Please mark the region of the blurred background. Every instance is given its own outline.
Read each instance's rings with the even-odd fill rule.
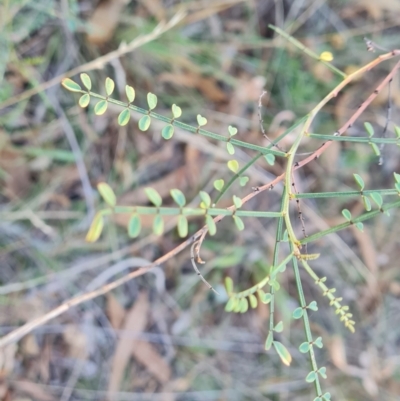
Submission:
[[[113,187],[121,205],[146,205],[143,187],[155,187],[169,205],[169,189],[180,188],[191,202],[201,189],[216,197],[213,180],[232,177],[225,164],[231,157],[222,144],[178,130],[171,141],[161,139],[161,126],[155,120],[147,133],[136,128],[139,115],[132,114],[130,123],[122,128],[116,123],[120,109],[111,105],[103,116],[94,116],[93,105],[83,110],[77,104],[78,97],[60,87],[65,74],[79,81],[78,73],[87,72],[92,78],[93,90],[103,94],[107,75],[116,81],[115,98],[125,100],[124,88],[127,83],[137,90],[135,104],[145,107],[148,91],[158,95],[157,112],[170,117],[173,102],[183,108],[183,121],[196,125],[196,114],[206,116],[209,130],[228,136],[227,125],[238,126],[238,138],[255,144],[268,145],[260,130],[257,101],[265,89],[262,105],[265,132],[273,139],[306,113],[340,81],[337,76],[267,28],[270,23],[285,29],[315,52],[331,51],[337,67],[349,73],[378,55],[367,51],[364,36],[387,49],[400,48],[400,2],[393,0],[215,0],[189,1],[169,0],[2,0],[0,7],[0,330],[1,336],[81,293],[95,289],[170,251],[180,243],[173,221],[166,221],[167,233],[161,237],[151,235],[151,219],[142,221],[144,228],[140,238],[132,242],[126,234],[126,216],[110,219],[99,242],[89,245],[84,240],[90,221],[101,202],[94,187],[103,180]],[[25,401],[80,400],[240,401],[253,400],[277,401],[314,399],[314,389],[303,380],[309,371],[308,358],[297,350],[305,335],[300,321],[291,322],[291,313],[298,304],[293,272],[289,269],[282,275],[282,288],[277,294],[277,321],[284,320],[285,329],[280,338],[294,356],[290,368],[283,366],[275,352],[264,352],[270,312],[265,304],[240,316],[223,312],[227,297],[222,285],[225,276],[231,276],[237,290],[245,290],[265,276],[272,257],[275,235],[273,222],[246,218],[246,230],[239,233],[227,218],[219,225],[217,235],[203,243],[201,272],[220,294],[211,293],[193,271],[188,249],[159,267],[103,296],[81,304],[0,351],[0,399]],[[328,379],[322,383],[335,400],[400,400],[400,239],[399,212],[395,210],[367,223],[363,234],[354,229],[328,236],[308,248],[323,255],[312,265],[350,306],[356,322],[356,334],[348,333],[309,276],[302,276],[307,301],[316,300],[320,309],[311,315],[313,333],[324,338],[324,347],[317,355],[320,366],[327,366]],[[295,176],[298,192],[351,190],[354,186],[353,173],[361,174],[369,188],[392,188],[394,171],[400,172],[398,147],[384,147],[382,166],[368,145],[334,143],[318,162],[310,163]],[[395,65],[390,60],[355,82],[319,113],[313,132],[331,134],[342,125]],[[391,112],[388,136],[393,135],[393,123],[399,125],[400,90],[398,77],[383,91],[347,134],[365,136],[363,121],[371,121],[377,133],[382,132]],[[364,210],[358,199],[301,202],[307,235],[342,222],[341,211],[346,206],[355,216]],[[218,205],[230,206],[232,195],[244,196],[256,185],[265,184],[282,172],[286,162],[278,159],[273,167],[261,159],[247,172],[250,179],[245,188],[236,183]],[[256,197],[249,206],[257,211],[278,208],[282,187]],[[237,149],[235,158],[244,165],[253,154]],[[321,143],[312,139],[301,144],[304,152],[316,149]],[[192,219],[188,230],[193,233],[202,226],[202,220]],[[288,150],[297,132],[292,133],[280,145]]]

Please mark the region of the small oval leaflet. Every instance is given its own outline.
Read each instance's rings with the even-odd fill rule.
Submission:
[[[237,210],[238,209],[242,206],[242,200],[238,197],[234,195],[233,196],[233,202]]]
[[[326,367],[320,367],[322,368],[318,369],[318,372],[321,376],[322,377],[325,379],[327,378],[326,371]]]
[[[84,73],[82,73],[81,75],[80,73],[80,78],[84,86],[90,91],[92,87],[91,79],[90,78],[88,74]]]
[[[239,183],[241,187],[242,185],[242,187],[246,185],[249,180],[249,177],[245,176],[243,176],[239,178]]]
[[[155,189],[148,187],[144,189],[146,190],[145,191],[146,195],[151,202],[157,207],[160,207],[162,203],[162,199],[161,197]]]
[[[273,341],[273,344],[282,362],[287,366],[291,365],[292,357],[291,355],[285,346],[281,343],[277,341]]]
[[[82,89],[79,84],[78,84],[69,78],[64,78],[61,83],[66,89],[72,92],[78,92],[82,91]]]
[[[172,189],[170,192],[171,196],[178,206],[182,207],[185,206],[186,202],[186,200],[184,194],[178,189]]]
[[[323,348],[323,346],[322,337],[318,337],[314,342],[315,345],[319,348]]]
[[[102,115],[106,112],[108,104],[106,100],[101,100],[95,105],[94,110],[95,114],[98,115]]]
[[[364,188],[365,184],[361,176],[357,174],[353,174],[353,176],[356,182],[359,187],[360,190],[362,191]]]
[[[178,106],[175,104],[173,104],[172,107],[172,113],[174,118],[179,118],[182,114],[182,109]]]
[[[265,350],[267,350],[267,351],[271,348],[273,340],[273,332],[271,331],[270,330],[266,339],[265,346]]]
[[[228,276],[226,276],[225,279],[225,287],[227,294],[231,294],[233,291],[233,286],[234,286],[232,278]]]
[[[230,126],[229,125],[228,129],[230,136],[232,136],[236,135],[238,131],[236,127]]]
[[[125,109],[119,114],[118,119],[118,123],[120,126],[124,126],[127,125],[130,119],[130,111],[129,109]]]
[[[115,83],[114,82],[111,78],[107,77],[105,83],[105,87],[107,96],[111,96],[111,95],[113,92],[115,87]]]
[[[203,204],[204,204],[205,208],[209,208],[211,205],[211,200],[210,196],[207,192],[203,191],[201,191],[200,190],[199,195],[201,199]]]
[[[315,372],[313,370],[311,373],[310,371],[306,378],[306,382],[311,383],[315,381],[317,376]]]
[[[170,124],[166,126],[162,129],[162,130],[161,134],[164,139],[167,140],[171,139],[174,133],[174,127]]]
[[[364,125],[365,128],[369,137],[372,137],[374,134],[374,129],[370,122],[365,122]]]
[[[369,143],[373,150],[376,156],[380,156],[381,154],[379,147],[374,143]]]
[[[370,200],[366,196],[362,196],[362,200],[364,205],[364,207],[366,210],[367,211],[371,211],[371,204]]]
[[[230,170],[235,173],[237,173],[239,169],[239,162],[238,164],[237,160],[231,160],[227,162],[227,165]]]
[[[235,224],[238,230],[240,231],[244,230],[245,227],[243,222],[241,218],[237,216],[233,215],[232,217],[233,217]]]
[[[210,215],[206,215],[205,220],[206,220],[206,224],[210,235],[213,236],[216,234],[216,226],[215,222],[211,216]]]
[[[224,180],[222,179],[217,179],[219,180],[215,180],[213,184],[215,189],[219,191],[221,191],[223,189],[224,185]]]
[[[273,166],[275,162],[275,156],[273,154],[269,153],[264,156],[266,160],[269,165]]]
[[[135,97],[135,92],[134,88],[128,85],[126,85],[125,89],[126,93],[129,103],[132,103],[134,101]]]
[[[141,131],[147,131],[150,126],[151,120],[150,116],[146,115],[142,116],[144,117],[141,117],[138,123],[138,126]]]
[[[254,294],[250,294],[249,297],[250,306],[254,309],[257,307],[258,303],[257,298]]]
[[[283,331],[283,323],[281,320],[280,323],[279,321],[275,327],[274,326],[274,331],[278,332],[279,333]]]
[[[85,108],[89,105],[90,101],[90,96],[89,94],[85,94],[80,97],[79,102],[80,107]]]
[[[383,200],[381,194],[376,192],[377,193],[371,193],[370,196],[372,200],[376,203],[379,208],[381,208],[383,203]]]
[[[186,217],[182,215],[181,214],[178,218],[178,226],[177,224],[178,232],[179,236],[182,238],[186,237],[188,234],[188,221]]]
[[[163,234],[164,228],[164,223],[163,219],[161,215],[156,215],[153,221],[153,230],[154,234],[159,236]]]
[[[110,186],[106,183],[102,182],[97,185],[97,188],[100,194],[104,200],[109,206],[114,207],[115,207],[116,203],[116,197],[114,192]]]
[[[232,312],[237,305],[238,300],[237,299],[232,297],[232,298],[229,299],[225,307],[225,311],[228,312]]]
[[[321,61],[329,62],[333,60],[333,55],[332,53],[328,51],[325,51],[321,53],[319,57]]]
[[[362,232],[363,232],[363,228],[364,226],[362,222],[357,222],[355,225],[358,230]]]
[[[303,316],[304,312],[304,310],[300,307],[299,307],[295,309],[292,314],[293,319],[299,319]]]
[[[247,298],[242,298],[240,301],[240,313],[246,313],[248,309],[248,305],[249,306]]]
[[[342,215],[344,216],[346,220],[351,221],[352,216],[351,215],[350,211],[347,209],[343,209],[342,211]]]
[[[85,239],[86,241],[91,243],[97,241],[101,234],[104,226],[104,221],[103,216],[99,211],[95,216],[92,222],[88,232]]]
[[[301,353],[305,353],[309,352],[311,346],[309,342],[304,342],[299,346],[299,350]]]
[[[314,299],[314,301],[311,301],[309,305],[308,304],[307,308],[314,311],[318,311],[318,308],[317,303]]]
[[[157,96],[154,94],[150,92],[147,95],[147,99],[148,105],[150,110],[154,109],[157,105]]]
[[[128,224],[128,233],[129,237],[134,238],[135,238],[140,234],[141,228],[141,222],[140,218],[137,214],[133,214],[130,218]]]
[[[235,152],[234,146],[229,142],[227,142],[226,146],[227,150],[230,155],[233,155]]]
[[[197,116],[197,120],[198,124],[200,127],[206,125],[207,123],[207,119],[199,114]]]

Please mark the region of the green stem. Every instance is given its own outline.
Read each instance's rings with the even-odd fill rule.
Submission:
[[[400,146],[400,138],[385,138],[363,137],[338,136],[311,133],[307,133],[306,136],[317,139],[320,139],[330,141],[356,142],[357,143],[365,143],[370,144],[368,143],[389,144],[396,144]]]
[[[400,201],[393,202],[383,205],[381,209],[365,213],[358,217],[346,222],[317,233],[309,236],[300,240],[301,245],[314,241],[323,237],[327,235],[341,230],[359,222],[362,222],[394,208],[400,207]]]
[[[313,193],[307,193],[293,194],[294,198],[301,199],[327,198],[338,197],[345,197],[358,196],[362,195],[367,196],[375,193],[379,193],[381,195],[398,195],[400,192],[395,189],[381,189],[379,190],[374,190],[352,191],[335,192]]]

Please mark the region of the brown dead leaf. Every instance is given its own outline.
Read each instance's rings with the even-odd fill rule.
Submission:
[[[174,74],[176,73],[164,73],[159,76],[160,82],[167,82],[188,87],[195,88],[201,92],[204,96],[213,102],[217,103],[221,102],[225,102],[227,100],[227,96],[219,87],[217,82],[214,78],[210,77],[205,77],[201,75],[196,71],[187,71]]]
[[[108,391],[111,397],[112,394],[120,389],[120,385],[123,378],[125,370],[130,359],[134,340],[132,337],[137,333],[141,332],[145,329],[147,322],[149,305],[148,300],[148,296],[146,292],[141,292],[138,297],[135,303],[126,316],[126,319],[122,327],[123,333],[119,339],[112,363],[110,379],[108,387]]]
[[[107,315],[113,328],[116,329],[120,329],[120,328],[125,317],[126,313],[125,309],[123,307],[112,293],[108,293],[107,296]]]
[[[86,359],[88,352],[88,347],[87,338],[85,334],[78,326],[74,325],[68,325],[63,334],[64,340],[68,344],[69,348],[69,357],[77,359]]]
[[[147,342],[136,340],[132,346],[132,354],[136,360],[147,368],[147,369],[159,382],[164,384],[167,383],[171,375],[171,371],[169,366],[166,362],[152,345]]]
[[[148,10],[150,14],[154,16],[159,22],[165,19],[165,10],[163,4],[160,0],[139,0],[140,3]]]
[[[23,381],[14,381],[13,384],[15,388],[19,391],[27,394],[33,398],[34,399],[40,401],[55,401],[56,399],[38,384],[33,382]]]
[[[111,39],[115,29],[117,27],[120,17],[120,15],[124,7],[128,2],[128,0],[106,0],[99,3],[99,4],[92,16],[88,22],[91,30],[87,37],[89,43],[97,45],[102,45]]]

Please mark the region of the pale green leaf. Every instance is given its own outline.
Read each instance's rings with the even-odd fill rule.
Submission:
[[[230,170],[235,173],[237,173],[239,169],[239,162],[238,164],[237,160],[232,160],[228,161],[227,165]]]
[[[283,331],[283,322],[281,321],[279,322],[278,322],[274,328],[274,332],[275,331],[279,333]]]
[[[181,214],[178,218],[178,226],[177,224],[178,232],[179,236],[182,238],[186,237],[188,234],[188,221],[186,217],[182,215]]]
[[[111,96],[111,95],[113,92],[115,87],[115,83],[114,82],[111,78],[107,77],[105,83],[105,87],[107,96]]]
[[[362,196],[362,200],[365,208],[367,212],[371,210],[371,204],[370,200],[366,196]]]
[[[230,155],[233,155],[235,152],[234,146],[229,142],[227,142],[226,145],[227,150]]]
[[[200,127],[206,125],[207,123],[207,119],[199,114],[197,116],[197,120],[198,124]]]
[[[149,92],[147,95],[147,99],[148,105],[150,110],[154,109],[157,105],[157,100],[158,100],[156,95],[152,93]]]
[[[233,217],[235,224],[238,230],[240,231],[244,230],[245,227],[243,222],[241,218],[235,215],[231,216]]]
[[[89,105],[90,101],[90,96],[89,94],[85,94],[80,97],[79,102],[80,107],[85,108]]]
[[[311,346],[309,342],[303,342],[299,347],[299,351],[302,353],[306,353],[310,351]]]
[[[223,189],[224,185],[224,180],[222,179],[217,179],[219,180],[215,180],[213,184],[216,190],[221,191]]]
[[[178,189],[172,189],[170,192],[171,196],[175,202],[176,202],[179,207],[184,207],[186,203],[186,200],[184,194]]]
[[[236,209],[239,209],[242,205],[242,200],[238,197],[234,195],[233,196],[233,204],[234,204]]]
[[[126,85],[125,89],[127,98],[128,98],[129,103],[132,103],[134,101],[135,97],[135,92],[134,88],[128,85]]]
[[[118,123],[120,126],[124,126],[127,125],[130,119],[130,111],[129,109],[126,109],[122,110],[118,117]]]
[[[213,216],[207,215],[205,217],[206,223],[209,233],[211,236],[215,235],[216,231],[216,226],[215,222],[212,217]]]
[[[228,276],[226,276],[225,279],[225,287],[227,294],[231,294],[233,292],[233,288],[234,286],[232,278]]]
[[[381,154],[379,147],[374,143],[369,143],[373,150],[376,156],[380,156]]]
[[[379,193],[371,193],[370,196],[372,200],[376,203],[379,208],[381,208],[383,204],[383,200],[381,194]]]
[[[109,103],[105,100],[101,100],[95,105],[94,110],[95,114],[98,115],[102,115],[106,112],[108,104]]]
[[[82,73],[81,75],[80,73],[80,78],[84,86],[90,91],[92,87],[91,79],[90,78],[88,74],[84,73]]]
[[[172,107],[172,112],[175,119],[180,117],[182,114],[182,109],[178,106],[175,104],[173,104]]]
[[[368,122],[365,122],[364,125],[365,128],[369,137],[372,137],[374,134],[374,129],[372,125]]]
[[[270,330],[266,339],[265,346],[265,350],[267,350],[267,351],[271,348],[273,341],[273,332],[271,331]]]
[[[351,221],[352,216],[351,215],[350,211],[347,209],[343,209],[342,211],[342,215],[344,216],[346,220]]]
[[[114,207],[115,207],[116,203],[116,197],[114,192],[110,186],[106,183],[102,182],[97,185],[97,188],[100,194],[104,200],[109,206]]]
[[[275,155],[274,155],[270,153],[269,153],[264,156],[268,164],[272,166],[275,164]]]
[[[247,312],[249,304],[248,305],[248,301],[247,298],[242,298],[240,301],[240,313],[244,313]]]
[[[363,190],[365,185],[363,180],[361,176],[357,174],[353,174],[355,180],[358,185],[360,190],[362,191]]]
[[[307,376],[305,380],[309,383],[313,383],[316,379],[317,378],[317,374],[313,371],[311,372],[307,375]]]
[[[130,218],[128,224],[128,233],[129,237],[134,238],[135,238],[140,234],[141,228],[141,222],[140,218],[137,214],[133,214]]]
[[[241,187],[242,185],[242,187],[246,185],[249,180],[249,177],[245,176],[239,178],[239,183]]]
[[[273,341],[273,344],[282,362],[287,366],[291,365],[292,357],[291,355],[285,346],[281,343],[277,341]]]
[[[154,234],[159,236],[163,234],[164,228],[164,223],[163,219],[161,215],[156,215],[153,221],[153,230]]]
[[[238,303],[238,300],[235,298],[233,297],[229,299],[225,307],[225,311],[228,312],[232,312],[234,310]]]
[[[160,207],[162,204],[162,199],[158,192],[155,189],[148,187],[146,189],[145,187],[145,192],[148,198],[156,207]]]
[[[100,236],[102,232],[104,225],[104,221],[103,216],[99,211],[95,216],[92,222],[88,232],[86,236],[86,241],[89,242],[96,242]]]
[[[230,136],[232,136],[236,135],[238,131],[236,127],[230,126],[229,125],[228,129]]]
[[[303,308],[299,307],[297,308],[293,311],[292,316],[295,319],[299,319],[303,316],[304,312]]]
[[[64,78],[61,82],[62,86],[68,90],[72,92],[80,92],[82,89],[79,84],[78,84],[69,78]]]
[[[201,199],[203,204],[204,204],[205,208],[210,208],[211,204],[211,200],[210,196],[207,192],[203,191],[201,191],[200,190],[199,195]]]
[[[311,301],[309,305],[306,307],[311,310],[316,311],[318,310],[318,306],[316,301],[314,300],[315,301]]]
[[[150,126],[151,120],[150,116],[148,115],[143,115],[145,116],[141,117],[138,123],[138,126],[141,131],[147,131]]]
[[[174,133],[174,127],[170,124],[163,128],[161,133],[163,138],[167,140],[171,139]]]
[[[250,294],[249,297],[249,301],[251,308],[255,309],[257,307],[258,303],[257,298],[254,294]]]

